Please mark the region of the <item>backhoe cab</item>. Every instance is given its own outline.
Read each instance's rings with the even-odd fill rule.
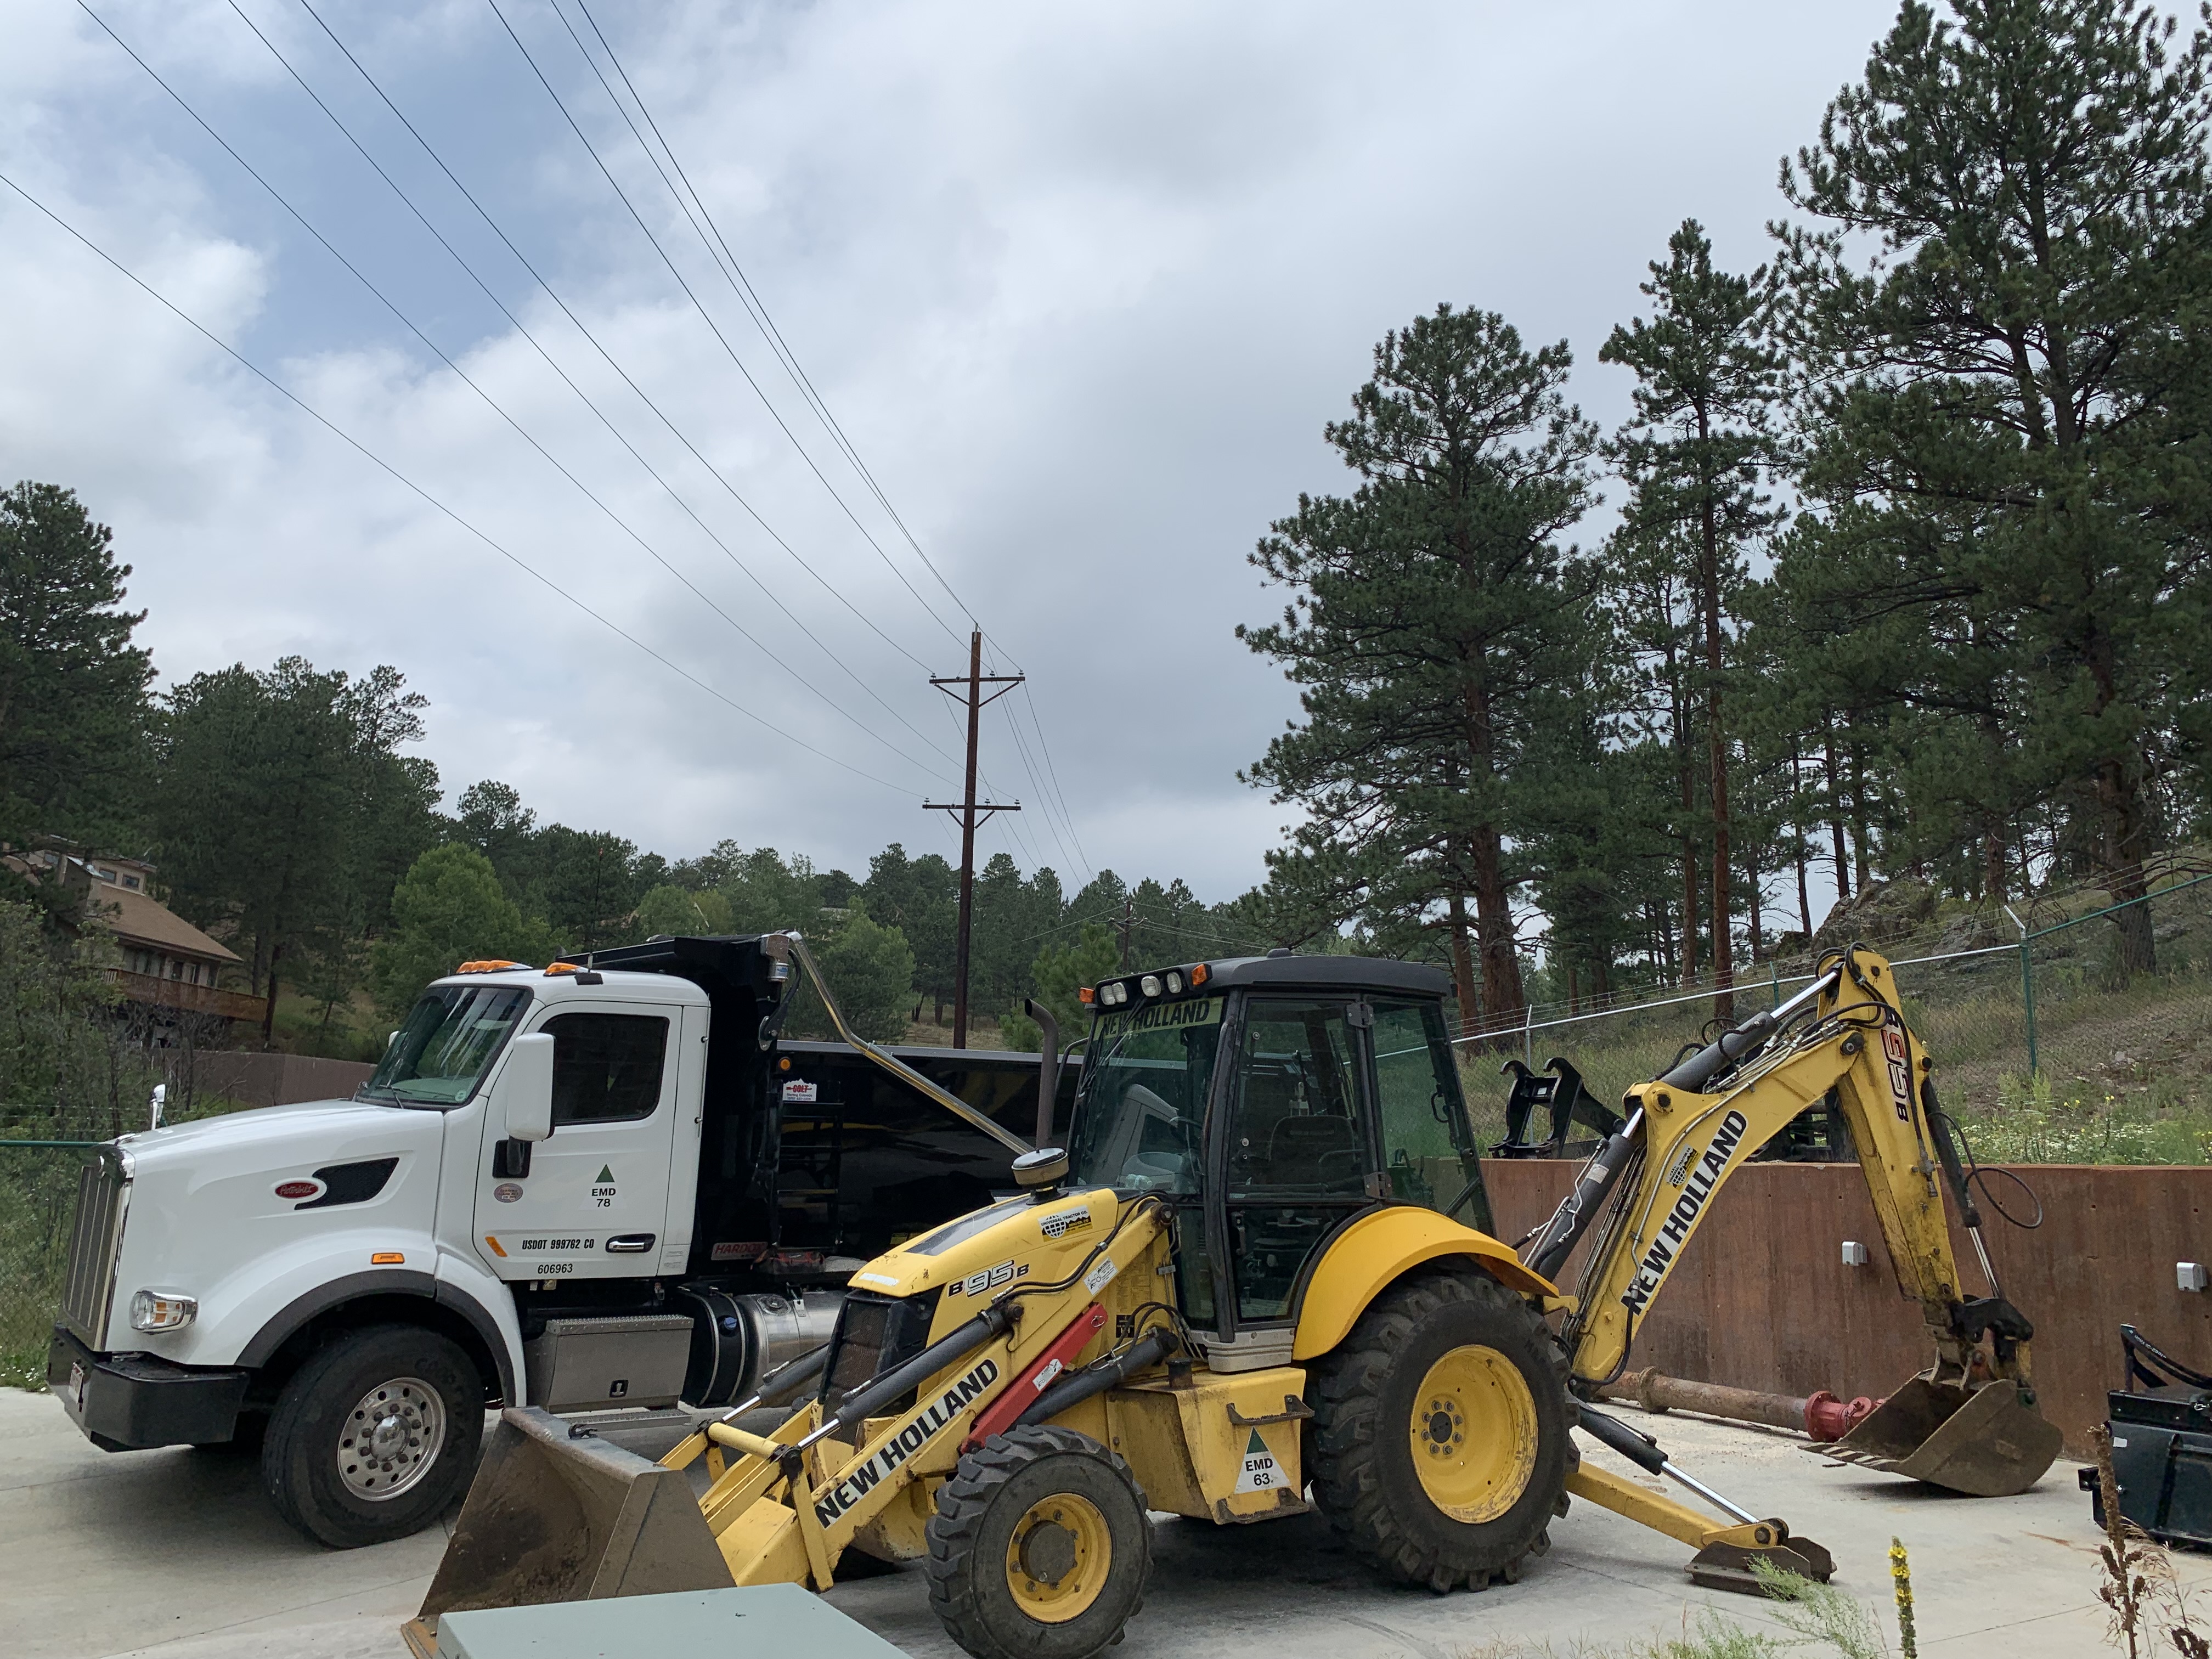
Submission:
[[[507,1413],[410,1641],[434,1652],[434,1617],[446,1610],[736,1583],[830,1583],[846,1552],[927,1560],[931,1600],[951,1635],[977,1659],[1084,1659],[1114,1641],[1140,1604],[1150,1568],[1149,1510],[1235,1525],[1319,1509],[1352,1552],[1389,1578],[1441,1591],[1516,1578],[1574,1492],[1700,1547],[1693,1571],[1721,1584],[1748,1580],[1751,1559],[1826,1577],[1826,1553],[1688,1480],[1638,1434],[1574,1399],[1626,1353],[1633,1316],[1664,1283],[1650,1272],[1651,1241],[1694,1228],[1675,1200],[1688,1182],[1707,1194],[1765,1138],[1731,1103],[1803,1054],[1836,1048],[1847,1072],[1897,1019],[1893,1000],[1846,1006],[1832,973],[1812,1027],[1741,1042],[1699,1079],[1644,1086],[1526,1263],[1495,1237],[1443,1014],[1446,976],[1426,967],[1360,958],[1277,955],[1134,974],[1099,985],[1071,1146],[1018,1159],[1022,1192],[904,1243],[857,1273],[831,1342],[654,1464],[569,1436],[556,1418]],[[1578,1462],[1568,1431],[1576,1425],[1727,1511],[1715,1521]],[[1579,1302],[1548,1277],[1598,1221]],[[2024,1411],[2025,1345],[2013,1344],[2008,1406]],[[805,1390],[805,1403],[778,1424],[758,1409]],[[683,1480],[697,1463],[708,1484],[696,1503]]]

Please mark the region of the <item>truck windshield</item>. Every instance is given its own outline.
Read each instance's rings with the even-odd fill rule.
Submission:
[[[515,987],[484,986],[434,986],[419,999],[359,1097],[405,1105],[442,1107],[466,1102],[527,1006],[530,992]]]
[[[1212,1082],[1225,998],[1206,998],[1100,1015],[1091,1032],[1074,1136],[1073,1171],[1079,1185],[1188,1194],[1197,1192],[1205,1109]]]

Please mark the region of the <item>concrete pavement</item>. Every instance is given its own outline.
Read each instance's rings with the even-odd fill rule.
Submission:
[[[0,1390],[0,1650],[21,1659],[400,1659],[397,1626],[417,1606],[445,1543],[442,1528],[369,1550],[328,1553],[292,1534],[260,1497],[253,1458],[180,1449],[106,1455],[82,1439],[51,1396]],[[1587,1649],[1674,1633],[1706,1602],[1747,1625],[1763,1621],[1759,1602],[1692,1588],[1680,1571],[1688,1550],[1579,1502],[1518,1585],[1442,1597],[1382,1585],[1334,1545],[1316,1516],[1231,1529],[1163,1517],[1151,1594],[1115,1659],[1203,1659],[1263,1651],[1272,1659],[1458,1659],[1470,1652]],[[2095,1534],[2071,1464],[2058,1464],[2035,1490],[2014,1500],[1967,1500],[1820,1461],[1790,1437],[1681,1417],[1644,1419],[1680,1464],[1758,1513],[1779,1515],[1835,1553],[1838,1582],[1889,1616],[1885,1550],[1893,1533],[1911,1549],[1923,1655],[1963,1654],[2001,1644],[2008,1659],[2083,1659],[2103,1643]],[[918,1659],[957,1659],[913,1571],[901,1571],[839,1583],[828,1600]],[[2212,1586],[2212,1558],[2183,1554],[2176,1562],[2185,1583]]]

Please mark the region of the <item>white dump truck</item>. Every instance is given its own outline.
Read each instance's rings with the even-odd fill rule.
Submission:
[[[487,1406],[529,1403],[567,1413],[728,1404],[771,1367],[827,1340],[849,1273],[896,1242],[1012,1189],[1007,1161],[1062,1095],[1057,1057],[783,1040],[805,945],[793,934],[658,940],[544,968],[483,963],[430,985],[354,1098],[254,1110],[127,1135],[101,1148],[84,1169],[47,1378],[78,1426],[103,1449],[258,1444],[265,1487],[287,1520],[325,1545],[349,1547],[404,1535],[430,1522],[469,1480]]]

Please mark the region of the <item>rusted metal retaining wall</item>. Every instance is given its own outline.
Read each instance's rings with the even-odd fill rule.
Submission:
[[[1801,1395],[1825,1387],[1843,1396],[1887,1394],[1931,1358],[1917,1307],[1900,1291],[1857,1165],[1755,1164],[1742,1169],[1722,1191],[1651,1312],[1638,1326],[1632,1364],[1686,1378]],[[2087,1457],[2087,1430],[2106,1418],[2106,1391],[2122,1383],[2118,1325],[2127,1322],[2184,1363],[2212,1370],[2212,1295],[2178,1290],[2175,1262],[2212,1259],[2212,1167],[2051,1166],[2019,1166],[2045,1206],[2042,1227],[2021,1231],[1984,1210],[1985,1236],[2007,1295],[2036,1326],[2031,1358],[2042,1409],[2063,1431],[2069,1456]],[[1540,1223],[1568,1188],[1576,1164],[1553,1160],[1486,1161],[1484,1170],[1501,1236],[1511,1241]],[[1970,1243],[1954,1222],[1953,1244],[1967,1296],[1988,1293]],[[2033,1214],[2014,1183],[1995,1176],[1989,1183],[2014,1213]],[[1866,1244],[1867,1266],[1842,1265],[1844,1241]],[[1582,1267],[1580,1250],[1562,1275],[1570,1288]]]

